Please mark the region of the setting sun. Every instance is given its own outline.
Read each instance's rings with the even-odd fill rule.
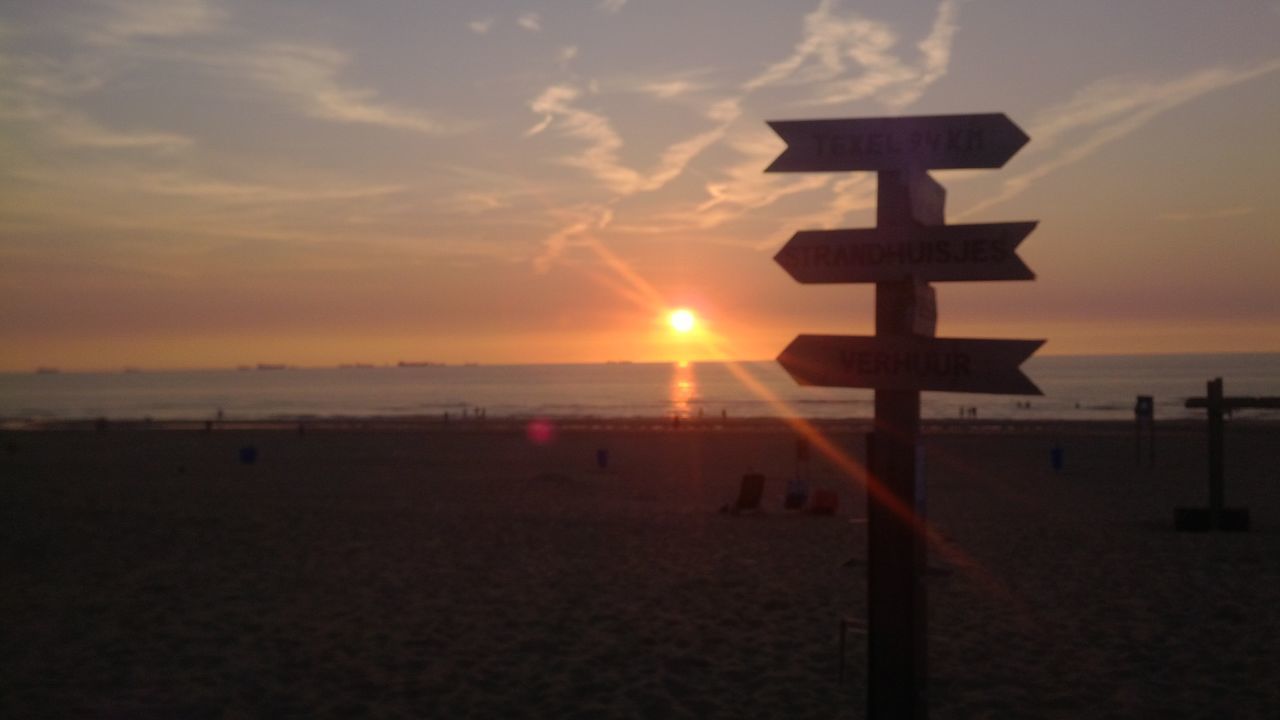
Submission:
[[[679,333],[688,333],[696,326],[696,317],[689,309],[679,309],[670,313],[668,320],[672,328]]]

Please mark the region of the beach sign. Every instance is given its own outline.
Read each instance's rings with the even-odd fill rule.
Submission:
[[[923,521],[925,486],[919,447],[921,391],[1040,395],[1040,391],[1019,367],[1042,344],[1042,340],[947,339],[934,337],[938,309],[932,281],[1029,280],[1035,276],[1014,250],[1036,226],[1035,222],[945,225],[945,189],[928,174],[930,169],[1001,168],[1030,138],[1002,113],[777,121],[767,123],[787,145],[765,172],[875,171],[877,175],[876,228],[848,230],[809,230],[796,233],[773,259],[800,283],[875,283],[875,336],[800,335],[779,355],[778,362],[801,385],[875,389],[874,430],[867,436],[867,467],[879,490],[868,494],[868,651],[867,718],[927,718],[926,679],[927,613],[923,577],[927,547],[917,523]]]
[[[1042,395],[1041,391],[1018,367],[1043,344],[1043,340],[962,339],[911,336],[846,336],[801,334],[778,356],[778,362],[801,386],[847,387],[889,390],[918,390],[1028,395]]]
[[[923,226],[919,225],[886,226],[861,229],[811,230],[797,232],[773,259],[796,280],[802,283],[870,283],[903,281],[911,278],[920,281],[1031,280],[1036,276],[1014,251],[1038,224],[1034,221],[1026,222]]]
[[[878,118],[772,121],[766,122],[787,144],[786,150],[765,170],[769,172],[879,171],[908,168],[923,169],[1000,168],[1029,140],[1028,136],[1003,113],[959,115],[913,116]]]

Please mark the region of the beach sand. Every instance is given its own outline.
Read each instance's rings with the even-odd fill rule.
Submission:
[[[785,481],[795,472],[794,435],[775,423],[732,423],[726,427],[567,423],[547,445],[533,444],[518,423],[396,424],[188,430],[111,426],[107,430],[7,431],[0,438],[0,717],[410,717],[827,718],[864,716],[867,654],[861,640],[850,643],[846,678],[837,680],[839,619],[866,616],[865,498],[860,488],[815,456],[812,484],[840,491],[839,513],[825,518],[781,510]],[[1173,507],[1206,503],[1206,443],[1201,423],[1160,426],[1155,467],[1136,465],[1131,425],[1098,423],[1015,425],[972,423],[934,427],[925,435],[929,519],[947,545],[930,553],[928,703],[933,718],[1280,717],[1280,425],[1229,423],[1226,503],[1250,508],[1254,528],[1246,534],[1174,533]],[[761,513],[721,515],[748,469],[768,477]],[[861,428],[829,424],[833,438],[862,459]],[[1053,446],[1062,447],[1066,466],[1055,472],[1048,459]],[[239,450],[256,447],[256,463],[241,464]],[[608,450],[608,468],[597,467],[598,449]]]

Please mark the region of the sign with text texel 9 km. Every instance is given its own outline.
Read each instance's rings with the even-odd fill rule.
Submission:
[[[1003,113],[893,117],[883,118],[770,121],[766,123],[788,144],[783,153],[767,168],[766,172],[873,171],[979,168],[1000,168],[1029,140],[1028,136]]]
[[[924,226],[890,226],[862,229],[814,230],[797,232],[773,259],[800,283],[864,283],[901,281],[910,277],[922,282],[986,280],[1032,280],[1035,276],[1014,250],[1036,226],[1036,221],[1025,222]]]
[[[799,385],[868,388],[882,390],[915,390],[1026,395],[1042,395],[1041,391],[1018,367],[1043,344],[1043,340],[954,339],[916,336],[856,336],[800,335],[778,356],[778,361]]]

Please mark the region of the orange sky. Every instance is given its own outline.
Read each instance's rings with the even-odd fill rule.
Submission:
[[[501,363],[715,358],[719,350],[673,333],[663,320],[673,306],[694,308],[724,351],[742,360],[774,357],[797,333],[869,333],[873,307],[869,286],[800,286],[771,260],[796,230],[873,226],[876,182],[869,173],[764,174],[784,145],[764,124],[769,119],[1006,112],[1032,139],[1003,169],[935,172],[947,191],[947,222],[1040,221],[1018,252],[1039,277],[1033,282],[939,283],[939,336],[1049,339],[1041,354],[1280,351],[1279,226],[1280,159],[1273,125],[1280,112],[1280,14],[1264,3],[1092,2],[1011,7],[984,3],[735,3],[625,2],[549,4],[386,2],[375,17],[348,6],[261,6],[216,0],[111,0],[94,4],[11,3],[0,17],[0,370],[220,367],[271,361],[302,365],[411,360]]]

